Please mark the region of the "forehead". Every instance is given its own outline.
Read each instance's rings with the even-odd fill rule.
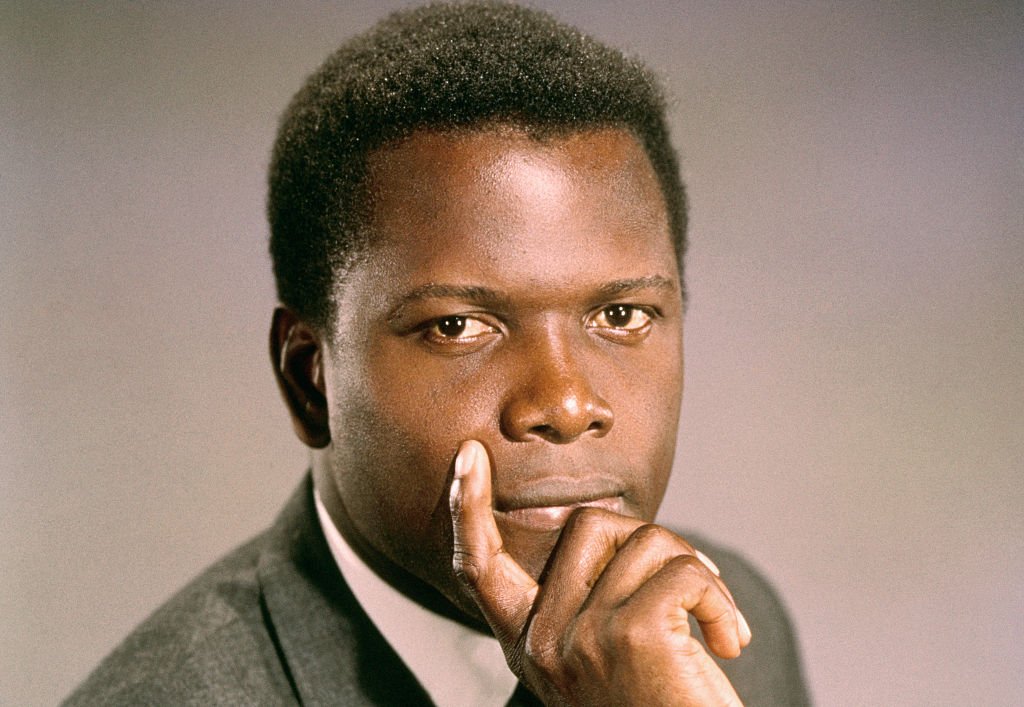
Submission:
[[[660,260],[666,255],[675,264],[664,198],[646,153],[631,132],[614,128],[573,132],[537,138],[515,128],[499,126],[485,130],[419,133],[372,153],[368,165],[370,250],[393,260],[427,263],[435,255],[458,249],[464,258],[510,266],[539,254],[556,266],[562,254],[575,259],[581,251],[605,250],[612,258],[628,261],[650,256]]]
[[[366,316],[388,311],[415,292],[435,285],[489,289],[519,308],[580,308],[620,281],[652,279],[669,282],[680,292],[678,267],[664,200],[646,154],[630,132],[611,129],[569,133],[541,140],[509,127],[475,131],[418,133],[370,156],[368,242],[364,255],[335,291],[336,312],[342,320],[358,311]]]
[[[515,178],[521,187],[534,186],[521,194],[525,198],[554,199],[567,196],[574,187],[578,197],[587,181],[613,192],[621,199],[632,200],[638,209],[665,210],[659,184],[644,149],[630,131],[611,128],[559,133],[538,137],[515,127],[500,125],[478,130],[422,131],[372,152],[368,160],[367,183],[372,199],[375,222],[397,212],[404,216],[418,210],[424,215],[457,210],[482,216],[495,207],[507,215],[507,208],[517,205],[503,189]]]

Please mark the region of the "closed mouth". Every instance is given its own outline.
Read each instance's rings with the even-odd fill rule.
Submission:
[[[507,504],[499,505],[495,513],[496,518],[505,520],[513,525],[540,532],[549,532],[561,529],[578,508],[589,507],[601,509],[623,515],[625,508],[624,498],[620,495],[613,495],[581,500],[577,499],[565,500],[554,499],[541,503]]]

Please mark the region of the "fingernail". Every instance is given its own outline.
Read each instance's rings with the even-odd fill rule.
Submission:
[[[458,451],[455,463],[453,485],[468,474],[470,468],[475,460],[476,450],[476,445],[469,442],[464,442]]]
[[[711,571],[717,576],[720,576],[720,571],[716,564],[706,555],[699,550],[695,550],[695,553],[698,559]]]
[[[749,642],[752,638],[752,634],[749,626],[742,612],[737,609],[737,617],[741,639],[743,643]]]

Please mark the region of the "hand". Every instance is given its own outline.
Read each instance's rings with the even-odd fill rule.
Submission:
[[[596,508],[581,508],[573,514],[563,530],[541,587],[505,549],[493,515],[490,462],[482,444],[471,440],[460,446],[450,496],[454,538],[453,569],[501,643],[509,667],[546,705],[741,705],[732,685],[689,630],[688,614],[695,616],[709,649],[722,658],[735,658],[750,641],[750,631],[725,585],[687,542],[661,527]]]

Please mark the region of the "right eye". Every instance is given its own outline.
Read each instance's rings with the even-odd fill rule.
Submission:
[[[448,315],[427,323],[423,330],[423,336],[428,342],[445,345],[471,344],[490,334],[497,333],[497,329],[476,317],[464,315]]]

